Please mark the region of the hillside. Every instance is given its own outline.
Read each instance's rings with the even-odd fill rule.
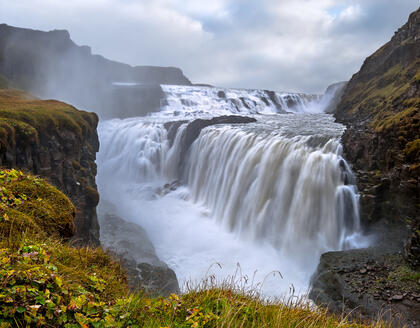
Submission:
[[[420,314],[419,278],[420,274],[420,117],[420,8],[409,16],[408,22],[397,31],[390,41],[365,60],[359,72],[354,75],[347,85],[335,112],[336,119],[348,127],[342,138],[344,154],[357,177],[357,184],[360,192],[361,218],[365,233],[370,235],[372,248],[328,253],[322,255],[318,269],[312,279],[311,297],[318,303],[327,304],[334,311],[354,313],[367,317],[375,317],[379,311],[384,311],[390,319],[399,318],[410,327],[415,326]]]
[[[403,220],[419,221],[419,209],[420,141],[420,9],[410,15],[408,22],[396,32],[392,39],[366,60],[358,73],[353,76],[346,88],[335,114],[338,121],[347,125],[348,129],[343,137],[343,144],[346,155],[360,175],[359,185],[364,195],[362,202],[365,223],[385,219],[392,221]],[[381,186],[368,191],[372,184]]]

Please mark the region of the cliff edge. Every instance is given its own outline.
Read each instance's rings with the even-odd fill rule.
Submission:
[[[18,168],[46,178],[51,183],[70,198],[77,209],[75,219],[76,234],[75,239],[83,244],[99,245],[99,227],[96,212],[96,208],[99,198],[95,183],[96,171],[96,153],[100,147],[96,130],[98,119],[96,114],[78,110],[71,106],[55,100],[40,100],[22,91],[11,89],[0,89],[0,166],[8,168]]]

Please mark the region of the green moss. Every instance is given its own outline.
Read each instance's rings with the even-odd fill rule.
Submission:
[[[393,271],[389,273],[388,278],[390,280],[395,282],[402,281],[400,282],[407,281],[412,281],[417,282],[420,277],[420,272],[415,271],[411,270],[408,266],[399,266]]]
[[[392,128],[397,127],[401,130],[408,127],[410,129],[419,126],[419,121],[420,115],[419,108],[415,107],[409,107],[402,111],[395,114],[387,113],[383,113],[382,115],[378,115],[376,119],[373,124],[376,127],[376,131],[380,132],[386,130],[388,130]]]
[[[413,97],[413,93],[409,92],[418,82],[418,77],[420,73],[420,60],[416,60],[408,65],[399,64],[389,67],[387,71],[371,75],[359,77],[349,89],[347,89],[340,105],[344,111],[348,111],[350,117],[357,117],[370,122],[373,130],[380,130],[386,127],[390,127],[389,121],[391,117],[412,108],[419,108],[419,97]],[[372,58],[381,53],[381,48]]]
[[[0,142],[6,147],[18,142],[36,142],[40,136],[44,136],[49,138],[52,135],[59,135],[64,131],[68,131],[74,134],[80,140],[84,139],[94,133],[97,125],[98,119],[96,114],[78,110],[71,106],[61,102],[53,100],[39,100],[21,91],[0,89]],[[15,133],[9,133],[11,130],[16,130]]]
[[[50,239],[42,241],[34,239],[25,239],[18,248],[0,248],[0,313],[0,327],[45,326],[63,327],[68,324],[83,328],[84,320],[96,327],[112,327],[104,324],[108,317],[113,318],[112,314],[119,309],[114,299],[127,295],[126,279],[120,265],[114,261],[100,249],[77,249]]]
[[[45,180],[34,177],[15,170],[0,170],[0,217],[1,221],[0,230],[1,235],[8,236],[11,234],[18,234],[26,231],[37,232],[42,232],[51,235],[57,234],[61,237],[68,238],[72,236],[74,232],[74,224],[75,208],[65,195],[50,185]]]
[[[407,156],[412,157],[419,158],[420,156],[420,139],[416,139],[416,140],[407,143],[405,148],[405,152]]]
[[[98,191],[94,188],[90,186],[87,186],[85,190],[86,194],[86,199],[88,204],[92,206],[96,206],[99,202],[99,195]]]
[[[81,166],[79,162],[75,160],[73,160],[72,163],[73,168],[77,170],[80,170]]]

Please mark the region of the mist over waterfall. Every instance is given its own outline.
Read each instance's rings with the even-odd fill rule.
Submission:
[[[310,278],[322,252],[361,246],[358,198],[352,174],[341,154],[340,138],[344,127],[327,114],[302,113],[317,98],[288,94],[289,102],[283,101],[286,96],[265,91],[233,90],[203,87],[161,86],[166,96],[161,111],[147,117],[102,121],[99,126],[101,148],[98,158],[98,185],[102,202],[111,202],[120,216],[143,227],[156,249],[157,256],[175,271],[182,286],[185,281],[199,281],[211,273],[221,279],[238,271],[261,285],[264,295],[281,296],[292,286],[301,293],[306,292]],[[186,151],[185,146],[189,124],[193,119],[224,115],[233,113],[255,117],[257,122],[237,124],[218,124],[204,127]],[[172,137],[164,124],[176,119],[180,121]],[[302,114],[276,114],[293,110]],[[281,272],[282,278],[275,276],[273,272]]]

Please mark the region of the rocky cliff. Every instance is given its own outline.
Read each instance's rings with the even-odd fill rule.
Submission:
[[[372,234],[373,246],[363,252],[351,251],[326,254],[322,256],[320,265],[312,280],[313,286],[311,297],[321,303],[327,303],[335,310],[346,310],[372,317],[379,310],[390,310],[391,318],[396,311],[400,315],[402,322],[415,326],[420,323],[415,321],[420,315],[420,275],[419,271],[420,247],[419,241],[420,203],[419,199],[420,191],[419,177],[420,169],[420,9],[410,15],[408,22],[396,32],[391,40],[372,55],[366,59],[359,72],[353,76],[345,88],[335,112],[336,119],[347,126],[342,141],[345,157],[350,162],[356,175],[361,196],[361,218],[366,232]]]
[[[58,101],[52,100],[41,101],[21,91],[10,89],[0,89],[0,166],[25,170],[44,177],[70,198],[76,208],[75,226],[76,230],[75,240],[84,244],[99,244],[99,228],[96,213],[96,206],[99,200],[95,182],[96,170],[95,160],[99,145],[96,129],[98,118],[95,114],[77,110],[73,107]]]
[[[363,219],[366,225],[381,219],[394,223],[401,220],[414,226],[419,220],[419,199],[420,189],[419,184],[420,162],[420,9],[410,15],[408,22],[398,30],[390,41],[371,56],[366,59],[360,71],[352,77],[335,112],[338,121],[344,123],[348,128],[343,137],[343,146],[346,157],[352,164],[359,177],[359,187],[362,193],[362,209]]]
[[[13,27],[5,24],[0,24],[0,73],[20,88],[26,90],[39,97],[59,99],[96,112],[103,117],[124,117],[142,114],[155,110],[159,103],[160,89],[156,86],[160,84],[191,85],[190,81],[185,77],[180,69],[174,67],[132,66],[112,61],[98,55],[92,55],[90,47],[84,46],[78,46],[71,40],[68,32],[64,30],[57,30],[45,32]],[[127,83],[134,83],[138,85],[135,91],[127,95],[126,89],[119,88],[114,82]],[[150,97],[149,93],[154,93],[154,97]]]

